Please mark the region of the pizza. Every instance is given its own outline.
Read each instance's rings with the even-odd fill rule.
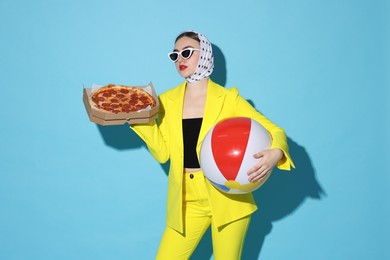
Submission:
[[[147,108],[148,106],[152,107],[156,106],[156,101],[150,94],[143,90],[139,88],[120,85],[110,84],[100,88],[93,93],[91,99],[96,108],[104,110],[116,114],[120,112],[124,112],[126,113],[138,111]]]

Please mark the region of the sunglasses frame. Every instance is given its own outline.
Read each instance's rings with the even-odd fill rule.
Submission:
[[[179,59],[179,55],[180,56],[185,60],[189,59],[192,55],[194,51],[199,51],[202,49],[200,49],[195,48],[189,47],[187,48],[186,48],[179,52],[180,51],[175,51],[168,53],[168,55],[169,59],[173,62],[175,62]],[[190,53],[188,57],[185,57],[181,54],[185,51],[187,51],[190,50]],[[169,56],[173,54],[177,54],[177,58],[174,60]]]

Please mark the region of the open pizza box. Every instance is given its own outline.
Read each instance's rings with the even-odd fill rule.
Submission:
[[[156,106],[144,110],[126,113],[124,112],[120,112],[116,114],[107,111],[101,110],[95,107],[91,99],[93,93],[99,86],[93,84],[92,88],[83,88],[83,101],[89,117],[90,121],[104,126],[111,125],[121,125],[126,123],[133,124],[145,124],[150,122],[158,117],[159,106],[159,102],[155,91],[152,82],[145,86],[131,86],[142,89],[150,94],[154,98],[156,102]]]

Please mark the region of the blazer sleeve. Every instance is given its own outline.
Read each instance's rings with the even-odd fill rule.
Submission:
[[[269,133],[272,139],[272,143],[271,148],[278,148],[282,150],[284,155],[282,159],[278,162],[277,167],[282,170],[290,170],[291,167],[296,168],[294,164],[289,153],[289,149],[286,136],[284,129],[283,129],[275,124],[265,116],[254,108],[250,103],[241,96],[240,96],[237,88],[231,88],[230,91],[230,97],[235,105],[236,116],[243,116],[252,118],[261,124]]]
[[[152,155],[158,162],[163,163],[167,162],[169,158],[169,150],[167,144],[167,136],[165,130],[165,122],[164,118],[165,112],[161,100],[160,101],[160,111],[159,109],[158,123],[154,120],[147,124],[139,124],[131,125],[130,127],[146,144],[149,150]]]

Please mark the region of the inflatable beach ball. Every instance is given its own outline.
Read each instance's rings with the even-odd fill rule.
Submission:
[[[268,175],[258,182],[252,183],[248,181],[247,171],[257,163],[259,159],[253,157],[254,154],[270,148],[271,144],[271,139],[269,134],[263,126],[253,119],[244,117],[236,117],[222,120],[209,130],[204,139],[201,147],[200,156],[200,164],[205,176],[215,187],[224,192],[234,194],[241,194],[251,192],[259,188],[269,177]]]

